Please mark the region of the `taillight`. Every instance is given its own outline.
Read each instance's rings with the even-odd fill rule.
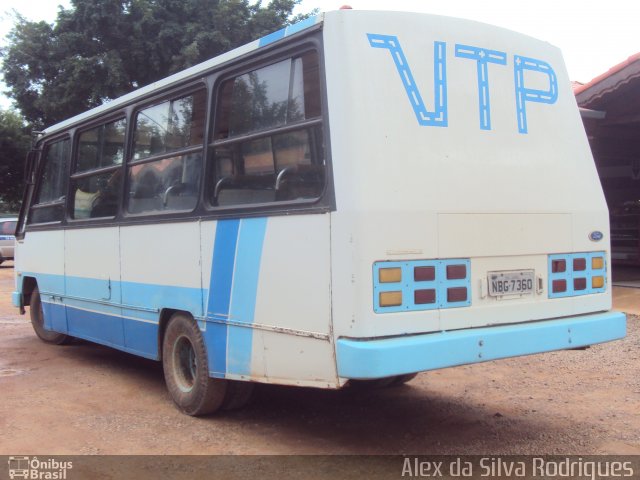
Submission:
[[[402,305],[403,301],[402,292],[400,291],[389,291],[387,292],[381,292],[379,295],[379,302],[381,307],[387,307],[398,306]]]
[[[379,283],[394,283],[401,282],[402,278],[401,273],[401,269],[397,267],[393,268],[383,268],[379,270]]]
[[[586,253],[558,254],[549,256],[549,298],[557,298],[575,296],[588,294],[601,293],[606,290],[606,271],[605,252],[588,252]]]
[[[553,280],[552,285],[552,290],[555,294],[556,293],[566,292],[567,288],[567,284],[566,280],[562,279],[558,279],[560,280]]]
[[[379,313],[426,310],[469,306],[471,302],[470,273],[470,259],[448,259],[446,260],[423,260],[396,262],[377,262],[373,264],[374,296],[374,312]]]

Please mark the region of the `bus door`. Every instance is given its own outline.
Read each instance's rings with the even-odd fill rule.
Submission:
[[[65,272],[69,334],[119,347],[124,346],[124,338],[121,305],[120,259],[120,228],[113,220],[118,213],[121,194],[122,172],[126,127],[126,119],[119,118],[81,131],[77,135],[77,147],[72,159],[69,195],[69,224],[76,226],[92,223],[86,228],[70,228],[65,231]]]
[[[32,276],[36,278],[42,302],[45,328],[67,333],[66,313],[63,298],[65,294],[64,247],[65,231],[58,227],[63,220],[67,188],[67,168],[70,149],[70,139],[63,136],[45,144],[37,168],[31,170],[37,172],[35,185],[27,189],[28,210],[24,209],[18,226],[20,255],[15,255],[20,259],[16,269],[26,276]],[[28,227],[28,241],[22,241],[25,222]],[[32,153],[30,159],[33,165],[36,159]]]

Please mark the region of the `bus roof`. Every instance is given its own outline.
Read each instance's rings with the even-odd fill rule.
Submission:
[[[43,132],[46,135],[54,133],[80,122],[90,119],[111,110],[115,110],[138,98],[185,80],[194,78],[222,64],[271,44],[279,40],[293,35],[321,24],[324,18],[324,14],[318,14],[270,34],[205,61],[157,81],[82,113],[46,128]]]

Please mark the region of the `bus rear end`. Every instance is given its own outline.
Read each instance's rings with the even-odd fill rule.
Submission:
[[[624,314],[611,311],[611,269],[607,207],[560,51],[547,43],[503,29],[465,20],[406,13],[342,11],[326,13],[324,27],[328,109],[337,210],[331,214],[333,328],[339,380],[381,378],[469,363],[583,346],[623,338],[627,327]]]

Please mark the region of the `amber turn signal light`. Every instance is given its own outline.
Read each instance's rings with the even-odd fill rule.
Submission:
[[[380,268],[379,271],[379,283],[397,283],[401,281],[402,277],[401,268]]]
[[[402,291],[391,291],[389,292],[381,292],[379,295],[379,304],[381,307],[400,306],[402,305]]]

